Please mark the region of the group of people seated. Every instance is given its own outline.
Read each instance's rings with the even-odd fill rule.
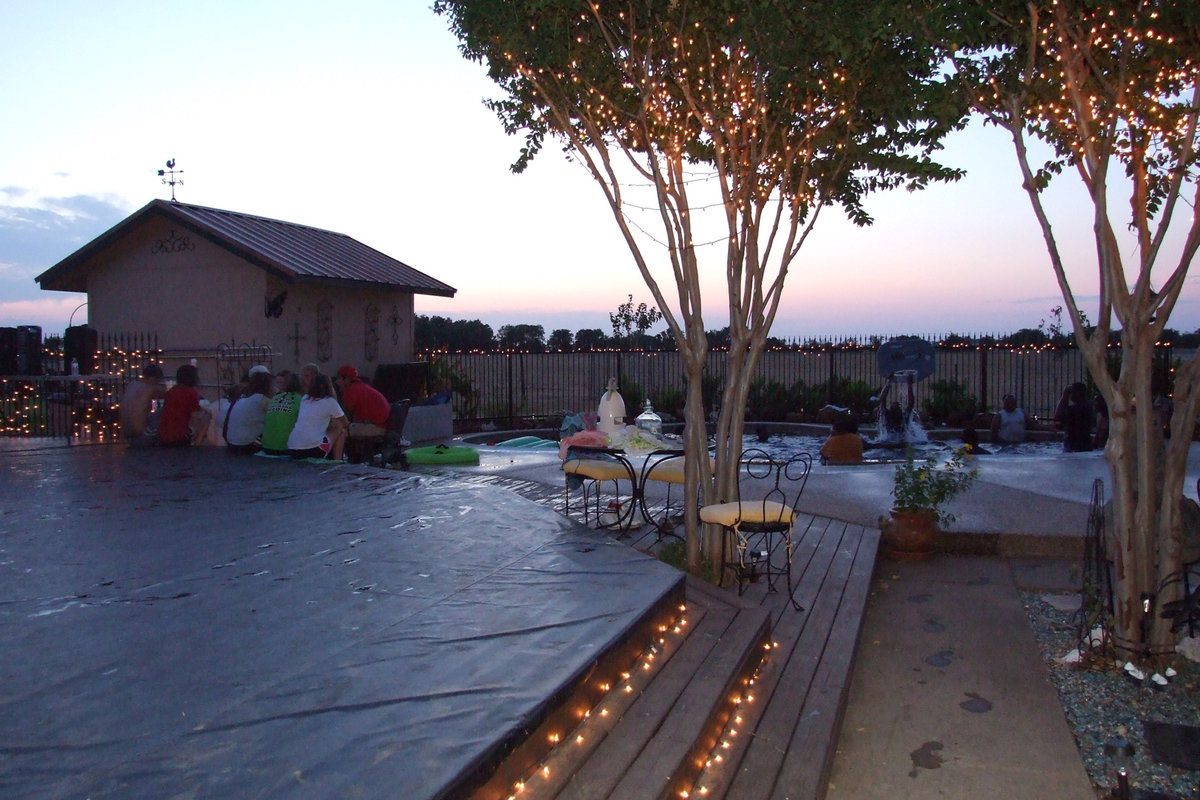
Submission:
[[[186,446],[206,440],[212,426],[218,426],[228,451],[235,454],[263,454],[341,461],[348,437],[384,436],[391,408],[385,396],[360,378],[354,365],[342,365],[332,378],[310,362],[296,374],[285,369],[274,375],[267,366],[255,365],[232,390],[219,418],[203,405],[197,388],[199,372],[194,364],[184,364],[176,370],[175,385],[169,388],[164,383],[162,369],[156,364],[147,364],[139,380],[129,385],[120,403],[121,436],[132,446]],[[161,409],[155,412],[155,401],[162,400]]]
[[[1108,413],[1102,397],[1097,395],[1094,401],[1088,399],[1085,383],[1075,381],[1065,389],[1054,413],[1054,419],[1063,432],[1063,447],[1066,452],[1079,452],[1104,448],[1108,437]],[[867,443],[859,433],[857,423],[846,414],[833,422],[831,434],[820,450],[822,463],[848,464],[861,463]],[[991,415],[990,440],[992,445],[1003,446],[1025,442],[1032,420],[1019,405],[1015,395],[1010,393],[1003,396],[1001,408]],[[962,444],[968,454],[981,454],[990,452],[979,443],[979,433],[972,424],[962,430]],[[1155,409],[1162,421],[1165,435],[1169,435],[1170,409],[1168,399],[1155,398]],[[881,403],[881,414],[891,411],[901,420],[898,409],[892,409]],[[889,421],[888,429],[894,424]]]

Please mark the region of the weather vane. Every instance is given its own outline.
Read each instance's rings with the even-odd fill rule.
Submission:
[[[172,158],[166,161],[166,169],[160,169],[156,172],[162,179],[162,183],[170,185],[172,194],[171,201],[176,203],[175,190],[176,185],[183,185],[183,179],[175,177],[183,174],[183,169],[175,170],[175,159]]]

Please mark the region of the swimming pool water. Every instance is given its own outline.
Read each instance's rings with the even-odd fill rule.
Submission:
[[[743,442],[743,449],[757,448],[766,451],[772,458],[784,460],[798,453],[808,453],[818,464],[820,449],[826,437],[797,434],[778,434],[769,436],[764,443],[755,435],[745,435]],[[1021,444],[996,446],[986,443],[981,445],[988,455],[1003,457],[1010,456],[1044,456],[1061,454],[1063,450],[1061,442],[1026,442]],[[928,453],[949,455],[962,442],[955,440],[930,440],[913,444],[918,454]],[[869,461],[898,461],[904,458],[904,448],[888,447],[873,448],[864,449],[864,458]]]

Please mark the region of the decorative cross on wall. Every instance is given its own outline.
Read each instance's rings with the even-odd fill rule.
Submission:
[[[373,303],[369,303],[365,308],[364,329],[364,360],[368,362],[374,362],[378,360],[378,348],[379,336],[378,327],[380,312],[379,307]]]
[[[387,320],[391,327],[392,331],[392,342],[394,346],[398,344],[398,334],[402,321],[399,310],[397,305],[393,305],[391,312]]]
[[[300,322],[294,323],[294,333],[289,335],[287,339],[293,343],[294,351],[294,363],[298,365],[300,362],[300,341],[306,341],[307,337],[300,334]]]
[[[317,360],[321,363],[328,362],[332,357],[332,344],[333,306],[331,302],[323,298],[317,305]]]

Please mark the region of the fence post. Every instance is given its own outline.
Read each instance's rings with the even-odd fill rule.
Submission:
[[[983,344],[978,345],[979,358],[981,402],[982,406],[981,410],[986,410],[991,408],[988,398],[988,385],[987,374],[988,370],[987,357],[987,349]]]
[[[828,352],[829,356],[829,368],[828,372],[826,405],[832,405],[834,401],[834,383],[836,372],[835,365],[836,351],[837,353],[836,344],[831,342]]]
[[[513,388],[513,368],[512,353],[506,354],[507,370],[507,412],[510,428],[514,421]]]

